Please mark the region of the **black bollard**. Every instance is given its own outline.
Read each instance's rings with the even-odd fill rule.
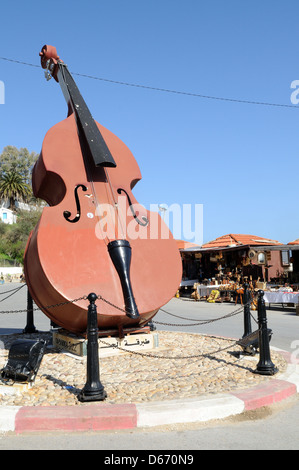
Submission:
[[[107,396],[103,386],[100,381],[99,370],[98,338],[97,309],[95,303],[97,296],[95,293],[89,293],[88,298],[90,303],[88,309],[88,317],[87,336],[88,340],[87,347],[87,380],[85,386],[80,392],[78,396],[79,401],[83,402],[94,401],[103,401]]]
[[[30,293],[28,287],[27,290],[27,322],[26,326],[23,331],[23,333],[33,333],[37,332],[36,328],[34,324],[33,311],[33,300]]]
[[[251,321],[250,304],[251,296],[248,283],[245,283],[244,286],[243,303],[244,301],[244,333],[243,338],[252,333]]]
[[[265,302],[263,297],[264,293],[261,289],[258,292],[258,312],[259,334],[259,345],[260,359],[256,369],[255,373],[262,375],[272,375],[277,374],[278,370],[275,366],[271,360],[270,352],[269,337],[269,331],[267,327],[267,320]]]

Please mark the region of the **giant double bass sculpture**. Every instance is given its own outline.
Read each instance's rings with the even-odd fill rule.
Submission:
[[[131,152],[119,138],[94,120],[67,67],[57,54],[55,47],[45,45],[40,53],[42,66],[60,85],[68,106],[68,117],[52,127],[45,136],[40,156],[33,169],[32,182],[34,195],[46,201],[49,206],[44,208],[39,222],[30,235],[26,248],[24,262],[25,278],[32,297],[41,310],[54,322],[61,327],[78,334],[86,332],[88,300],[84,297],[93,291],[106,300],[98,303],[98,329],[115,329],[145,325],[174,294],[181,280],[181,258],[174,239],[159,215],[148,211],[138,204],[132,193],[133,186],[141,179],[139,167]]]

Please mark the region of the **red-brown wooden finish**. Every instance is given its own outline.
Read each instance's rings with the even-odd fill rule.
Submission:
[[[139,206],[131,190],[141,178],[140,169],[130,150],[118,137],[98,123],[98,127],[117,165],[115,168],[102,168],[91,164],[82,154],[75,117],[71,115],[48,130],[44,140],[41,153],[33,171],[32,182],[34,195],[47,201],[50,206],[44,208],[39,222],[30,235],[25,252],[24,267],[27,285],[34,301],[48,317],[58,325],[74,333],[86,332],[88,300],[84,299],[68,302],[93,292],[109,301],[97,300],[98,320],[99,329],[139,326],[146,324],[174,295],[181,281],[181,258],[175,241],[160,216]],[[129,239],[132,254],[130,275],[134,296],[140,316],[137,320],[129,318],[124,311],[124,299],[119,277],[111,260],[107,247],[108,240],[123,238]],[[145,216],[150,222],[145,226],[137,224],[129,207],[128,201],[123,192],[119,207],[115,208],[113,197],[119,188],[124,189],[138,209],[138,218]],[[82,215],[76,223],[69,223],[63,215],[66,210],[76,215],[74,190],[77,185],[84,185],[88,190],[78,190]],[[99,227],[102,219],[104,230],[108,229],[109,239]],[[64,306],[46,307],[66,302]],[[113,209],[103,212],[105,207]],[[155,189],[153,181],[153,194]]]

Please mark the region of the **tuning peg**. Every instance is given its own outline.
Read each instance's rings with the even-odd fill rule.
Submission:
[[[41,58],[41,64],[42,68],[46,69],[45,72],[45,77],[48,82],[53,76],[55,80],[58,81],[56,76],[57,72],[57,66],[56,68],[58,61],[62,62],[60,59],[54,46],[44,45],[41,50],[42,51],[38,54]]]

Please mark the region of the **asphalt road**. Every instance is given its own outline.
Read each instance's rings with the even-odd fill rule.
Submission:
[[[187,453],[196,455],[196,451],[203,450],[299,450],[298,435],[299,405],[298,400],[292,400],[283,406],[275,406],[270,409],[264,409],[258,413],[252,414],[248,413],[247,418],[226,420],[221,423],[214,422],[206,425],[196,425],[165,427],[153,430],[139,430],[133,431],[61,434],[63,433],[50,433],[19,435],[8,434],[0,438],[0,450],[99,450],[102,457],[109,456],[112,452],[116,455],[133,455],[134,451],[141,451],[144,458],[153,451],[159,451],[159,455],[169,453],[178,454]]]
[[[49,433],[21,435],[8,434],[0,436],[0,449],[52,449],[103,450],[102,456],[110,455],[110,450],[127,452],[131,451],[144,450],[143,456],[147,455],[146,450],[170,450],[175,453],[179,450],[236,450],[250,449],[269,450],[298,450],[299,446],[298,431],[299,403],[298,395],[288,401],[238,417],[206,424],[194,424],[165,427],[158,429],[113,432],[54,434]],[[173,298],[154,318],[156,329],[170,330],[217,335],[233,338],[242,337],[244,330],[242,306],[231,304],[208,304],[204,302],[195,302],[188,299],[177,299]],[[26,324],[26,312],[1,313],[5,311],[26,309],[27,296],[26,287],[21,284],[7,284],[0,287],[0,335],[22,331]],[[294,309],[272,309],[267,309],[268,326],[274,332],[270,345],[293,353],[299,358],[299,316],[296,316]],[[37,330],[46,331],[50,329],[50,320],[38,310],[33,316]],[[256,312],[252,312],[252,330],[257,329]],[[222,318],[234,312],[240,312],[226,318]],[[21,287],[20,291],[6,291]],[[202,324],[194,325],[197,321]]]

